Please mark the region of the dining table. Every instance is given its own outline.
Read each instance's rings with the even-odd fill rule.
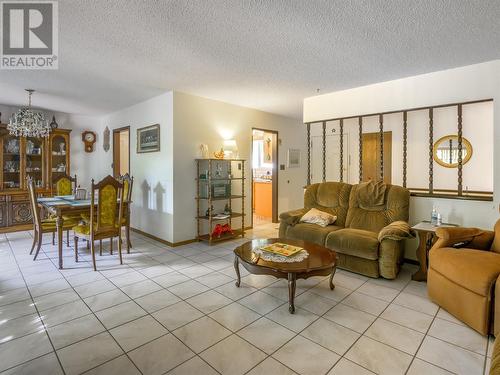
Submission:
[[[73,216],[84,213],[90,216],[91,199],[76,199],[74,195],[66,195],[64,196],[43,197],[37,198],[37,204],[48,213],[54,215],[56,219],[56,228],[58,248],[59,269],[63,269],[63,230],[64,216]],[[127,202],[124,202],[123,210],[126,212],[127,206]],[[94,201],[97,202],[97,197]],[[98,205],[95,202],[95,207]]]

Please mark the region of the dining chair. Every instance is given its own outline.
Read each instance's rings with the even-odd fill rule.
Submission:
[[[81,223],[73,228],[74,234],[75,261],[78,261],[78,239],[82,238],[90,242],[90,247],[94,270],[97,271],[95,255],[95,241],[110,238],[110,250],[112,251],[113,237],[118,237],[118,247],[120,264],[123,264],[122,257],[121,223],[123,218],[123,208],[124,196],[123,184],[109,175],[95,185],[93,178],[91,183],[90,212],[88,223]],[[118,208],[118,216],[116,213]]]
[[[44,233],[52,233],[54,239],[54,235],[57,230],[56,220],[55,218],[41,219],[40,207],[38,206],[37,201],[34,180],[28,176],[27,178],[28,192],[32,212],[34,233],[33,234],[33,243],[31,248],[30,255],[32,254],[36,246],[37,246],[33,261],[36,260],[40,250]],[[63,220],[63,230],[67,230],[67,236],[69,236],[69,230],[79,222],[69,218]]]
[[[62,174],[53,178],[52,185],[52,191],[53,195],[61,196],[70,195],[74,194],[77,189],[77,174],[73,177],[67,174]],[[66,215],[62,218],[65,220],[80,220],[80,214],[75,214],[73,215]],[[67,231],[66,241],[69,247],[69,231]],[[55,245],[55,232],[52,235],[52,244]],[[49,218],[56,218],[53,215]]]
[[[123,183],[124,197],[126,203],[126,208],[124,211],[124,216],[122,220],[122,225],[125,229],[126,239],[128,244],[127,251],[129,253],[132,246],[130,238],[130,205],[132,201],[132,194],[133,182],[134,178],[129,175],[127,172],[126,174],[118,177],[118,180]]]

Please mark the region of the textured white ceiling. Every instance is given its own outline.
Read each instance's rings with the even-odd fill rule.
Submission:
[[[7,104],[25,104],[23,87],[31,87],[40,91],[34,99],[34,104],[50,109],[75,113],[97,114],[117,110],[169,90],[181,91],[297,118],[301,117],[303,97],[315,95],[317,87],[324,93],[397,78],[496,59],[500,57],[500,1],[492,0],[352,0],[292,0],[177,0],[173,1],[133,0],[60,0],[59,71],[0,71],[0,102]]]

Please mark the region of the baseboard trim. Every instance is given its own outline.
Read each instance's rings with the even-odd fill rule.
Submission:
[[[195,238],[187,240],[177,242],[173,243],[169,241],[160,238],[156,236],[138,229],[136,228],[131,227],[130,229],[134,232],[154,240],[166,245],[170,247],[176,247],[196,242],[199,242],[199,240]],[[251,226],[249,226],[245,228],[245,230],[249,230],[254,228]]]

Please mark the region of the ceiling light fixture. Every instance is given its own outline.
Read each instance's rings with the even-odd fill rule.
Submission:
[[[32,95],[35,90],[31,89],[25,89],[28,93],[28,106],[20,108],[17,112],[13,113],[7,126],[8,131],[11,135],[27,137],[34,137],[38,138],[43,137],[48,137],[51,129],[45,118],[44,114],[40,112],[36,112],[31,109],[31,99]]]

